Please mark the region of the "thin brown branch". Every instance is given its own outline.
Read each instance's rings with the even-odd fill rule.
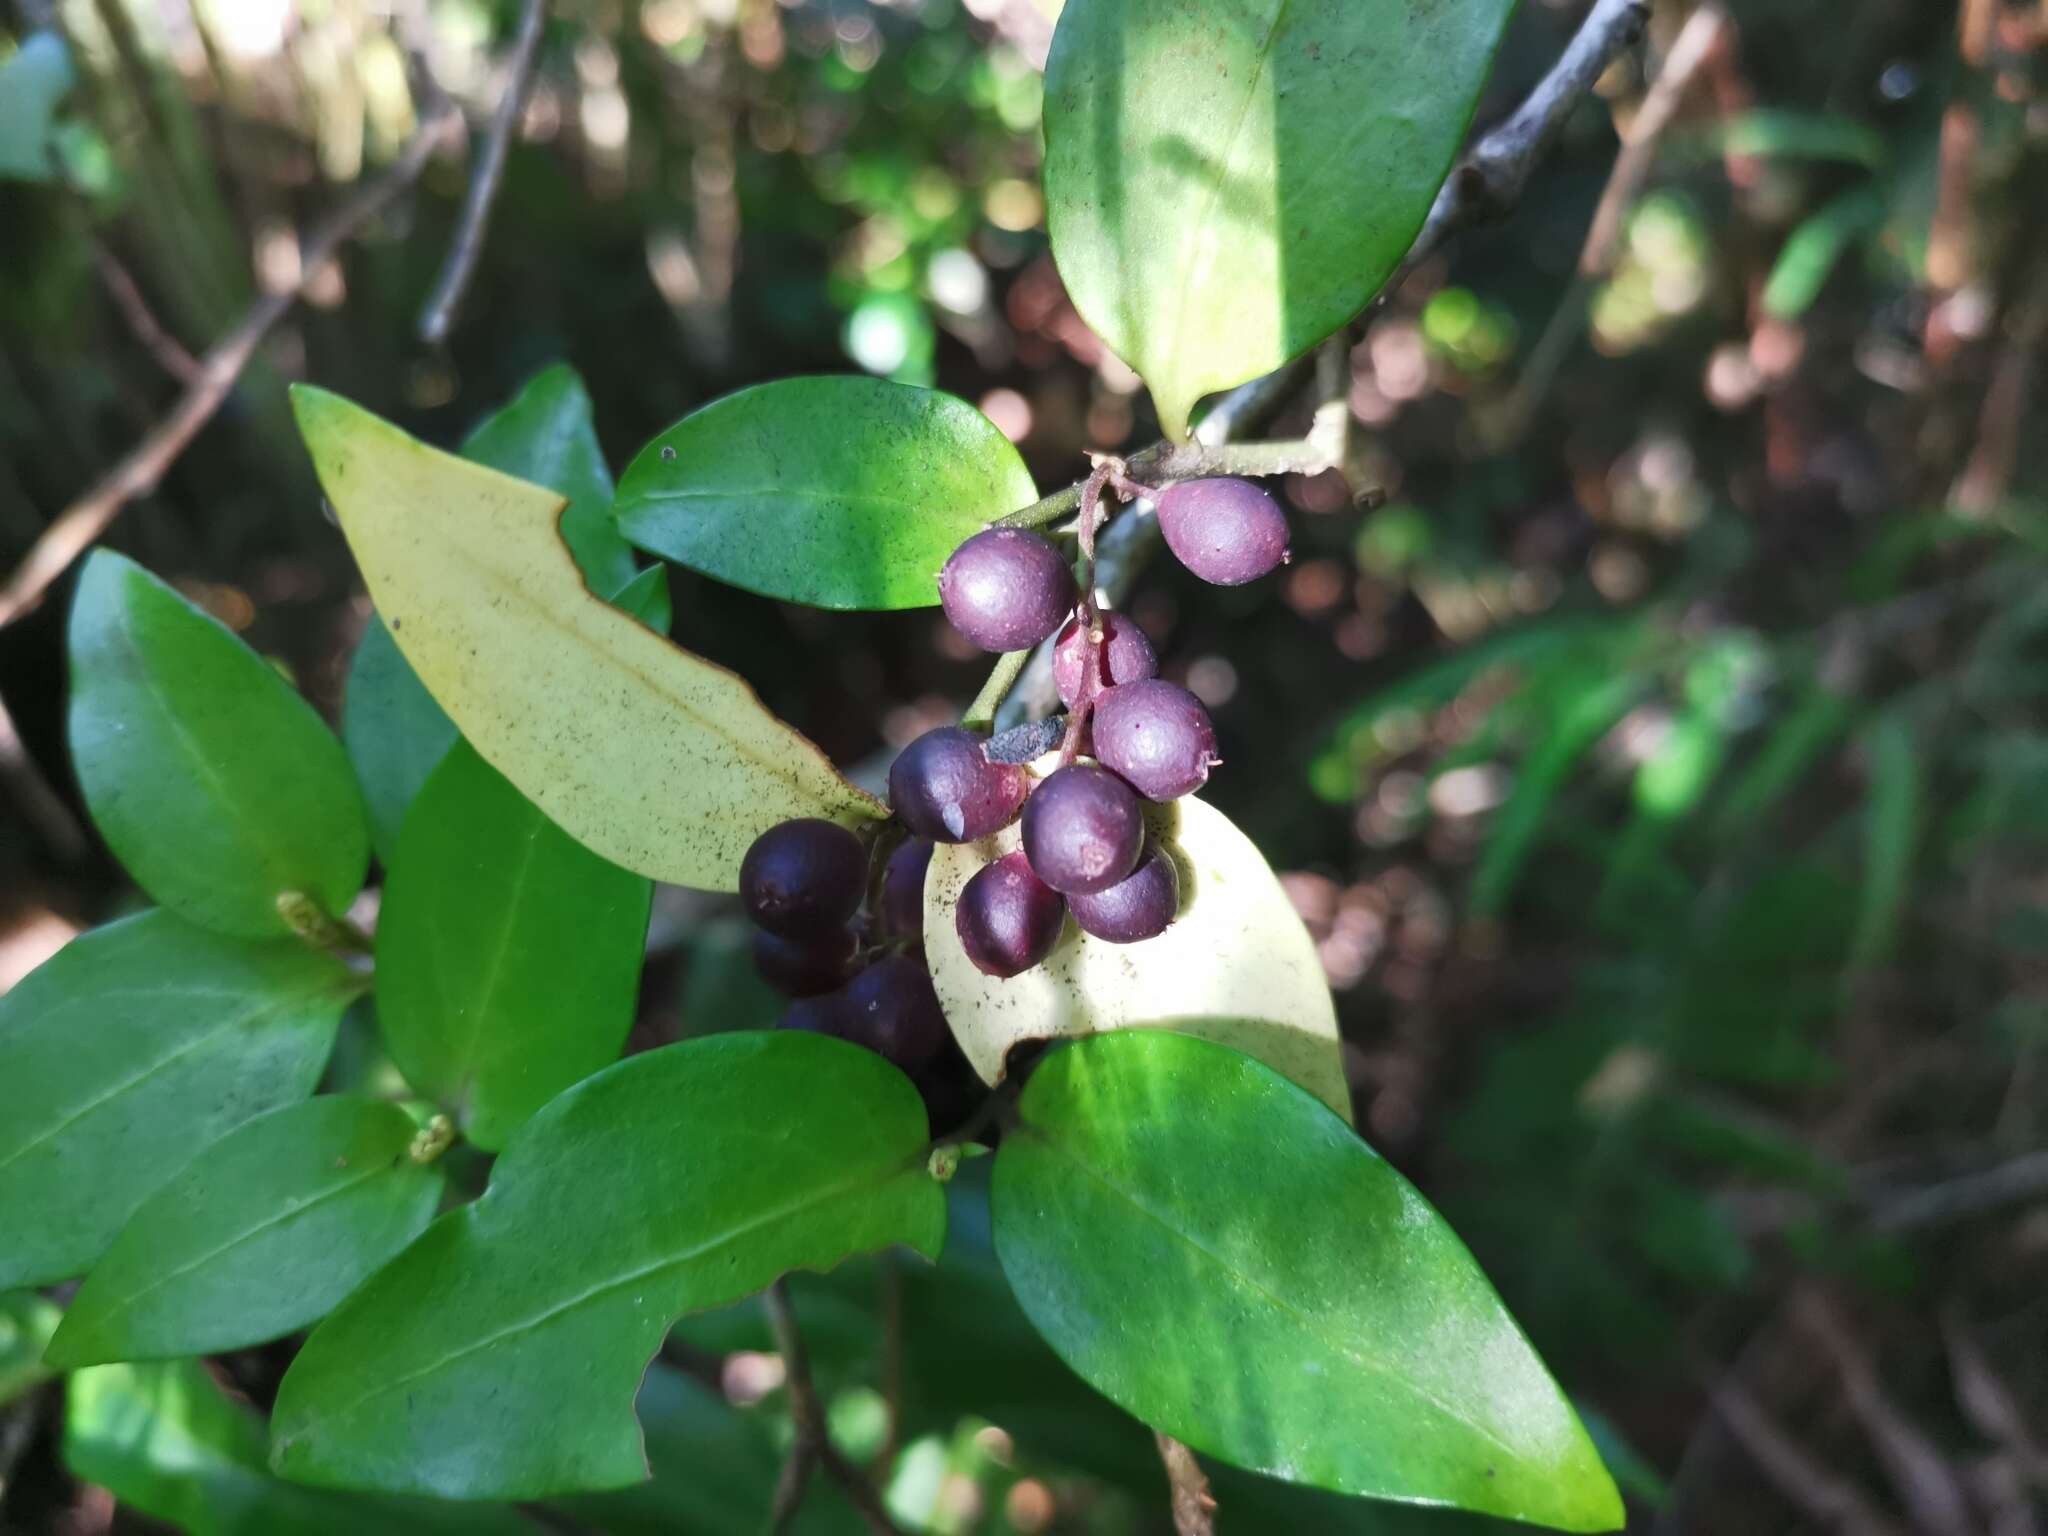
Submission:
[[[421,341],[435,346],[446,339],[481,253],[491,215],[502,181],[510,144],[531,87],[545,18],[545,0],[524,0],[504,88],[470,182],[454,239],[419,324]]]
[[[95,266],[102,285],[133,337],[173,379],[189,388],[197,382],[200,372],[200,362],[156,319],[130,273],[104,245],[95,239],[91,245]]]
[[[47,527],[0,591],[0,627],[5,627],[35,606],[49,586],[104,532],[129,502],[152,491],[186,447],[222,405],[261,342],[349,238],[414,182],[455,122],[453,113],[428,116],[388,170],[359,190],[312,230],[302,246],[299,281],[291,288],[258,296],[238,323],[199,360],[197,376],[168,414],[114,467]]]
[[[1855,1536],[1895,1536],[1897,1529],[1855,1484],[1839,1476],[1794,1440],[1748,1392],[1730,1379],[1714,1387],[1710,1397],[1716,1413],[1770,1484],[1817,1526]]]
[[[1689,16],[1631,122],[1588,231],[1579,262],[1579,273],[1590,278],[1608,272],[1619,244],[1623,221],[1655,162],[1658,146],[1728,23],[1728,17],[1717,0],[1709,0]]]
[[[763,1297],[777,1352],[782,1358],[796,1438],[779,1477],[771,1513],[770,1530],[778,1536],[790,1528],[807,1492],[813,1473],[821,1467],[839,1486],[875,1536],[903,1536],[882,1505],[878,1493],[865,1474],[846,1459],[831,1442],[822,1405],[813,1380],[807,1351],[798,1327],[786,1280],[776,1280]]]
[[[1179,1441],[1155,1429],[1154,1440],[1170,1484],[1170,1505],[1177,1536],[1214,1536],[1216,1502],[1211,1493],[1207,1478],[1193,1452]]]
[[[22,742],[4,700],[0,698],[0,782],[8,787],[27,821],[37,829],[55,854],[68,864],[84,856],[87,845],[85,833],[61,796],[48,782]]]

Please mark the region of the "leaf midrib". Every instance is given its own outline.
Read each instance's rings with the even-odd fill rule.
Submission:
[[[1301,1330],[1338,1356],[1427,1404],[1496,1447],[1519,1465],[1526,1460],[1523,1452],[1501,1440],[1498,1435],[1414,1381],[1396,1367],[1370,1358],[1318,1327],[1314,1319],[1151,1206],[1132,1191],[1106,1177],[1099,1169],[1059,1142],[1043,1125],[1023,1122],[1016,1129],[1039,1143],[1222,1270],[1230,1279],[1266,1300],[1274,1309],[1290,1318]]]

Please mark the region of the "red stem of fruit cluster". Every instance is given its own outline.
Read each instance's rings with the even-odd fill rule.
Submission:
[[[1061,752],[1062,765],[1071,765],[1079,753],[1081,741],[1101,678],[1101,654],[1107,638],[1096,599],[1095,574],[1095,537],[1102,519],[1101,502],[1103,491],[1121,477],[1122,464],[1113,458],[1103,458],[1091,472],[1082,488],[1078,530],[1081,561],[1080,621],[1084,629],[1082,682],[1079,697],[1073,707]]]

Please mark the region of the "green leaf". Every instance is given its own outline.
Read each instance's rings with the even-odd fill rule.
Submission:
[[[68,629],[72,679],[68,732],[80,785],[96,826],[137,883],[157,901],[194,921],[225,933],[257,937],[290,932],[278,898],[295,892],[332,916],[345,911],[361,887],[369,855],[362,799],[341,746],[307,703],[267,664],[229,631],[128,559],[102,548],[86,559]]]
[[[141,1201],[215,1139],[261,1113],[311,1094],[331,1049],[342,1012],[363,983],[333,959],[297,942],[253,944],[224,938],[153,910],[81,935],[0,1000],[0,1232],[0,1288],[46,1283],[80,1273],[98,1258]]]
[[[372,614],[354,654],[345,690],[341,733],[363,794],[378,856],[388,865],[394,856],[405,814],[430,774],[460,737],[456,728],[412,670],[381,619]]]
[[[1180,0],[1070,0],[1060,15],[1045,75],[1047,221],[1057,266],[1082,317],[1147,382],[1167,434],[1182,438],[1197,399],[1271,371],[1330,335],[1364,307],[1408,250],[1464,136],[1513,0],[1417,5],[1401,0],[1227,0],[1195,8]]]
[[[413,1089],[449,1108],[474,1144],[494,1151],[548,1099],[615,1060],[634,1019],[652,883],[604,860],[561,831],[465,743],[452,750],[428,780],[406,821],[387,880],[377,935],[377,1007],[386,1047]]]
[[[1442,1504],[1585,1532],[1620,1526],[1620,1498],[1573,1412],[1460,1242],[1414,1190],[1315,1099],[1251,1058],[1190,1036],[1140,1030],[1104,1035],[1065,1047],[1042,1061],[1019,1102],[1020,1123],[997,1152],[993,1194],[996,1250],[1025,1311],[1068,1365],[1116,1403],[1198,1450],[1254,1470],[1346,1493]]]
[[[1017,824],[975,843],[937,846],[926,881],[924,933],[933,982],[953,1033],[975,1071],[990,1085],[1000,1082],[1018,1044],[1118,1029],[1162,1026],[1213,1039],[1257,1057],[1347,1116],[1351,1103],[1330,989],[1307,928],[1256,845],[1215,808],[1191,796],[1146,809],[1150,834],[1177,858],[1183,895],[1182,908],[1167,931],[1141,945],[1117,945],[1090,937],[1069,919],[1060,942],[1042,964],[1012,979],[990,977],[971,962],[959,940],[956,917],[960,892],[982,867],[1022,846]],[[1034,773],[1057,766],[1057,754],[1032,765]]]
[[[631,1485],[646,1476],[632,1398],[647,1363],[678,1314],[736,1301],[793,1268],[828,1268],[850,1255],[900,1243],[936,1256],[945,1229],[942,1188],[925,1173],[925,1112],[911,1083],[880,1057],[840,1041],[804,1033],[744,1033],[694,1040],[632,1057],[566,1092],[524,1126],[500,1160],[484,1198],[444,1217],[317,1328],[283,1380],[273,1424],[273,1466],[298,1480],[465,1497],[523,1498]]]
[[[671,628],[673,617],[667,566],[657,564],[641,572],[617,591],[610,599],[614,605],[664,636]]]
[[[62,1317],[59,1307],[31,1291],[0,1294],[0,1408],[47,1381],[55,1372],[44,1360],[44,1352]]]
[[[30,33],[13,55],[0,65],[0,178],[44,183],[59,179],[60,169],[52,144],[57,107],[76,81],[76,73],[67,45],[54,29]]]
[[[300,427],[372,594],[409,663],[477,751],[580,843],[614,862],[652,878],[709,889],[734,889],[744,850],[761,831],[790,817],[817,816],[853,823],[883,815],[881,805],[841,777],[813,744],[769,713],[742,678],[669,642],[589,593],[553,529],[560,496],[433,450],[336,396],[301,385],[292,392]]]
[[[600,596],[616,594],[638,574],[633,551],[613,523],[611,508],[614,486],[595,433],[591,401],[579,374],[563,363],[535,375],[514,398],[479,424],[461,447],[464,458],[560,493],[569,500],[560,516],[559,533],[583,573],[590,590]]]
[[[108,1489],[121,1503],[172,1525],[190,1536],[537,1536],[535,1527],[508,1509],[305,1489],[277,1480],[264,1466],[263,1427],[256,1415],[224,1394],[196,1359],[141,1365],[106,1365],[77,1372],[68,1381],[63,1442],[64,1464],[82,1480]]]
[[[1889,207],[1883,184],[1871,182],[1850,189],[1801,222],[1788,237],[1768,277],[1760,304],[1767,315],[1780,320],[1797,320],[1812,306],[1846,249],[1857,236],[1880,225]]]
[[[1864,969],[1880,961],[1893,944],[1911,889],[1912,871],[1921,832],[1921,767],[1910,725],[1895,711],[1878,717],[1865,736],[1869,783],[1864,825],[1864,862],[1861,899],[1850,954],[1850,969]]]
[[[48,1354],[61,1367],[221,1352],[267,1342],[315,1322],[416,1236],[435,1215],[443,1182],[442,1169],[415,1162],[408,1153],[418,1127],[396,1104],[333,1095],[280,1108],[249,1122],[207,1148],[142,1203],[81,1287]]]
[[[713,402],[651,441],[627,468],[614,509],[623,533],[642,548],[734,586],[785,600],[831,609],[901,609],[937,604],[936,574],[956,546],[991,520],[1036,500],[1035,486],[1014,445],[972,405],[944,393],[867,377],[827,376],[783,380],[750,388]]]

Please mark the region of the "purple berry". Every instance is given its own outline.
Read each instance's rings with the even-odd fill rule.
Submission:
[[[1050,887],[1066,895],[1093,893],[1118,883],[1135,868],[1143,846],[1144,828],[1140,803],[1128,785],[1107,770],[1093,765],[1075,764],[1059,768],[1040,784],[1026,803],[1022,824],[1023,845],[1033,871]]]
[[[1162,847],[1149,843],[1135,871],[1122,881],[1102,891],[1070,898],[1070,907],[1082,931],[1107,942],[1124,944],[1140,942],[1160,935],[1174,919],[1178,910],[1180,885],[1177,865]]]
[[[752,936],[752,955],[757,972],[770,986],[790,997],[804,998],[829,991],[842,985],[849,977],[856,948],[856,937],[850,929],[842,927],[820,935],[793,939],[758,928]]]
[[[844,999],[843,1037],[876,1051],[908,1074],[915,1072],[937,1055],[950,1036],[944,1014],[930,977],[922,963],[903,954],[884,958],[860,973],[838,996]]]
[[[1156,655],[1146,635],[1134,622],[1116,613],[1102,614],[1104,638],[1097,661],[1096,690],[1151,678],[1157,671]],[[1053,653],[1053,676],[1059,697],[1070,710],[1080,701],[1086,678],[1088,632],[1078,618],[1063,628]]]
[[[1223,477],[1180,482],[1168,487],[1158,499],[1157,512],[1162,535],[1176,557],[1197,576],[1213,584],[1232,586],[1247,583],[1271,572],[1288,559],[1288,528],[1284,512],[1269,493],[1246,479]]]
[[[1000,978],[1013,977],[1043,961],[1057,943],[1064,924],[1066,901],[1035,874],[1021,850],[1001,857],[978,871],[963,888],[956,911],[956,929],[967,958],[983,973]]]
[[[859,839],[845,828],[818,818],[801,818],[780,823],[757,837],[744,857],[740,874],[740,894],[747,913],[759,927],[791,939],[826,934],[846,924],[858,911],[865,891],[867,859]]]
[[[990,528],[967,539],[951,554],[938,578],[941,601],[948,619],[964,638],[988,652],[1026,650],[1052,635],[1075,605],[1079,595],[1073,572],[1055,547],[1044,537],[1021,529]]]
[[[924,907],[924,885],[934,846],[930,840],[919,838],[904,842],[891,854],[884,871],[881,899],[883,933],[887,938],[917,941],[922,939]]]
[[[1205,708],[1190,691],[1159,678],[1111,688],[1097,699],[1091,722],[1093,749],[1097,759],[1152,801],[1169,801],[1203,786],[1217,761],[1215,731]]]
[[[1015,816],[1029,789],[1029,778],[1021,766],[992,763],[986,755],[984,739],[963,727],[939,727],[914,740],[898,755],[889,772],[889,799],[896,814],[915,835],[949,843],[972,841],[997,831]]]
[[[779,1028],[801,1030],[831,1035],[838,1038],[848,1038],[851,1018],[845,991],[841,989],[821,995],[801,998],[791,1003],[779,1022]]]

